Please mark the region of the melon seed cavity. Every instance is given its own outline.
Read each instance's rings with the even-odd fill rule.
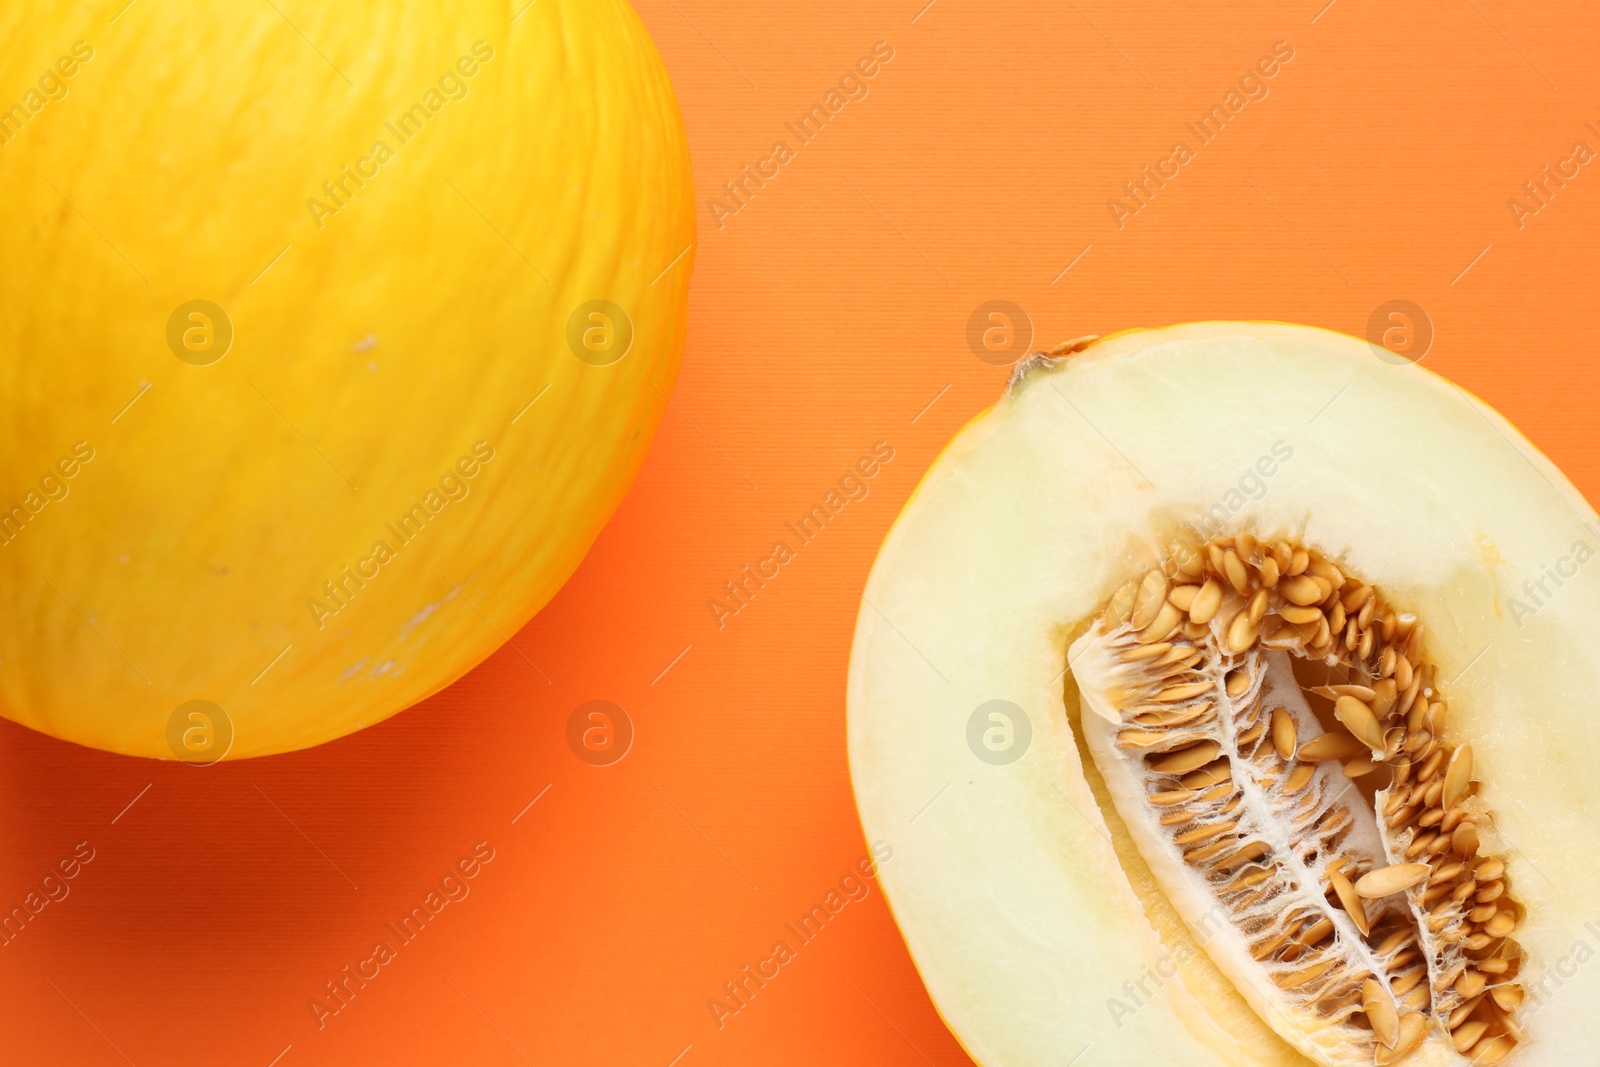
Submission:
[[[1398,1063],[1433,1034],[1442,1035],[1466,1063],[1500,1064],[1523,1037],[1517,1019],[1525,995],[1517,977],[1525,956],[1514,935],[1526,912],[1512,895],[1487,808],[1479,798],[1470,744],[1452,742],[1446,701],[1417,616],[1394,609],[1379,591],[1306,545],[1243,534],[1196,546],[1174,543],[1164,563],[1118,590],[1069,655],[1084,704],[1085,739],[1124,822],[1168,897],[1191,925],[1226,913],[1235,935],[1210,938],[1206,949],[1264,1020],[1309,1057],[1328,1065]]]

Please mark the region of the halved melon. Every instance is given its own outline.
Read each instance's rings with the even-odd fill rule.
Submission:
[[[1566,1067],[1597,1055],[1600,939],[1600,865],[1593,702],[1600,689],[1600,523],[1566,478],[1497,413],[1449,382],[1341,334],[1278,323],[1206,323],[1122,334],[1020,363],[1000,402],[965,428],[931,469],[886,540],[864,593],[849,677],[849,755],[866,836],[893,842],[896,859],[880,873],[890,904],[933,1000],[960,1041],[986,1067],[1074,1064],[1309,1065],[1498,1063]]]

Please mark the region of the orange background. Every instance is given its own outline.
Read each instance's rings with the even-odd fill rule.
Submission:
[[[632,493],[564,592],[505,648],[448,691],[374,728],[310,752],[202,769],[89,752],[0,722],[0,907],[10,909],[81,840],[96,856],[0,957],[0,1060],[32,1064],[592,1064],[966,1064],[925,995],[875,882],[720,1030],[707,1005],[865,855],[847,772],[843,699],[857,595],[886,528],[940,446],[999,391],[1006,373],[968,348],[967,319],[986,300],[1010,299],[1029,313],[1038,349],[1079,335],[1200,318],[1283,318],[1359,333],[1379,304],[1404,298],[1426,309],[1436,336],[1425,363],[1498,406],[1596,500],[1600,458],[1594,443],[1600,163],[1590,163],[1519,229],[1505,201],[1600,127],[1600,18],[1590,5],[1471,0],[1402,13],[1374,0],[1139,6],[1095,0],[997,5],[958,0],[743,5],[717,0],[638,0],[681,94],[702,205],[687,355],[672,406]],[[895,451],[872,485],[720,630],[707,603],[881,440]],[[319,1031],[308,1003],[481,840],[496,850],[470,887]],[[1279,40],[1295,57],[1120,230],[1105,203],[1158,159]],[[567,715],[597,697],[621,704],[637,729],[632,751],[612,767],[585,766],[565,744]],[[895,54],[811,144],[785,130],[880,40]],[[703,202],[781,139],[795,156],[719,229]]]

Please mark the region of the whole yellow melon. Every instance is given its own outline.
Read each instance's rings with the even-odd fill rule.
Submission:
[[[0,19],[0,273],[0,714],[63,739],[123,753],[206,762],[294,750],[351,733],[438,691],[488,655],[544,605],[577,566],[638,469],[679,368],[694,237],[691,169],[680,114],[664,68],[634,12],[620,0],[311,5],[214,0],[180,5],[9,5]]]

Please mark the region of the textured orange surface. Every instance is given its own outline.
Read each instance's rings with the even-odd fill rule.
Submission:
[[[314,751],[204,769],[92,753],[0,722],[0,908],[18,907],[62,860],[75,874],[0,953],[0,1060],[30,1064],[681,1064],[959,1064],[968,1062],[928,1001],[874,881],[852,877],[867,854],[853,808],[844,745],[844,678],[859,590],[887,525],[945,440],[997,394],[1007,371],[968,347],[968,317],[991,299],[1024,309],[1038,348],[1084,334],[1201,318],[1282,318],[1361,334],[1374,310],[1394,299],[1424,308],[1435,336],[1424,362],[1499,407],[1594,500],[1600,492],[1594,304],[1600,227],[1600,118],[1600,18],[1590,5],[1473,0],[1402,13],[1374,0],[1156,6],[1077,0],[1009,4],[638,0],[681,93],[703,206],[686,366],[654,449],[631,495],[566,590],[506,647],[452,689],[379,726]],[[589,700],[614,701],[634,725],[632,748],[610,767],[581,763],[568,744],[568,717]],[[736,1013],[707,1007],[746,966],[778,970]],[[708,606],[749,565],[774,572],[735,615]],[[806,545],[785,528],[836,488],[844,505]],[[348,966],[371,975],[334,1015],[308,1006]],[[836,889],[842,907],[807,944],[787,928]],[[435,891],[444,904],[411,942],[388,928]],[[1238,108],[1206,142],[1189,129],[1233,91]],[[1123,191],[1149,167],[1168,174],[1142,205]],[[830,102],[839,106],[806,140],[788,125]],[[703,205],[732,180],[747,180],[745,204]],[[1086,1022],[1085,1066],[1116,1037]],[[1242,79],[1279,48],[1274,74]]]

